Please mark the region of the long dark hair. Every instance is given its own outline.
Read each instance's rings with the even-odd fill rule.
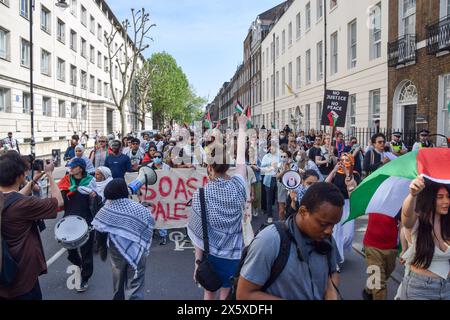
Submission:
[[[412,265],[413,265],[419,268],[428,269],[433,258],[435,248],[434,235],[434,224],[436,213],[436,203],[438,191],[443,187],[450,193],[450,186],[436,183],[429,180],[425,179],[426,186],[422,192],[417,197],[416,207],[415,210],[419,217],[419,223],[417,232],[416,249],[416,253]],[[450,241],[450,208],[449,213],[440,217],[441,229],[441,234],[444,241]]]

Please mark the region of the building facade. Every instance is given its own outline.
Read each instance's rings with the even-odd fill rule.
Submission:
[[[120,130],[120,115],[112,100],[111,85],[106,37],[120,24],[104,0],[68,0],[69,7],[65,10],[55,6],[56,0],[36,0],[33,15],[33,59],[35,134],[37,154],[49,154],[52,148],[65,148],[69,137],[75,132],[87,131],[90,135],[97,129],[99,133],[106,134]],[[0,137],[5,136],[8,131],[13,131],[20,142],[25,143],[22,152],[29,152],[30,128],[30,77],[29,0],[0,0]],[[130,101],[127,105],[127,132],[138,129],[134,105]],[[133,46],[130,40],[116,35],[114,47],[109,50],[119,50],[118,59],[125,59],[123,46]],[[112,84],[117,97],[123,96],[121,79],[118,66],[114,63]],[[143,57],[140,57],[138,64],[143,65]]]
[[[415,131],[426,129],[433,133],[450,136],[450,20],[450,0],[400,0],[389,2],[390,9],[388,59],[389,71],[388,122],[392,127]],[[440,145],[445,139],[438,137],[436,142]]]
[[[350,133],[353,127],[374,127],[378,119],[382,128],[388,125],[387,109],[388,89],[387,51],[388,31],[388,12],[389,6],[387,0],[362,0],[354,1],[332,0],[295,0],[271,28],[261,45],[262,75],[262,124],[268,127],[274,124],[276,128],[282,128],[286,123],[298,130],[321,129],[320,123],[324,93],[325,71],[327,80],[327,89],[348,91],[350,95],[345,130]],[[325,14],[327,21],[327,32],[325,36],[324,26]]]

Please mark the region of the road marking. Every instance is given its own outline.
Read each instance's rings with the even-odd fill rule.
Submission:
[[[64,248],[61,249],[45,263],[47,263],[47,268],[49,267],[58,259],[68,250]]]

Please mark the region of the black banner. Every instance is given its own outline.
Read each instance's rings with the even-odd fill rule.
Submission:
[[[348,102],[349,92],[345,91],[331,90],[326,90],[324,98],[323,110],[322,115],[321,121],[321,125],[339,127],[345,127],[347,108]]]

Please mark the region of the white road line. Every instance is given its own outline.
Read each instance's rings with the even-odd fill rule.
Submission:
[[[61,249],[53,256],[47,261],[47,268],[49,267],[59,258],[68,250],[64,248]]]

